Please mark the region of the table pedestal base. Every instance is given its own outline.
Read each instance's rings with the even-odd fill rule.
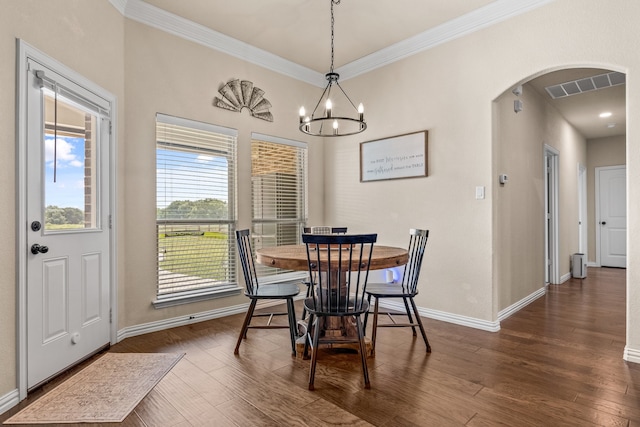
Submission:
[[[296,341],[296,358],[303,358],[304,348],[307,329],[307,322],[304,320],[298,320],[298,330],[299,336]],[[358,353],[360,345],[356,342],[349,341],[343,343],[339,342],[327,343],[321,343],[319,348],[328,349],[351,349]],[[364,338],[365,344],[365,353],[367,357],[371,356],[373,348],[371,340],[367,337]],[[325,334],[333,335],[337,332],[334,330],[325,330]],[[309,349],[309,355],[311,350]]]

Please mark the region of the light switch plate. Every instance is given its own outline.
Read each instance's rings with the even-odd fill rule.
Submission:
[[[481,200],[485,198],[485,187],[483,186],[476,186],[476,188],[475,195],[477,200]]]

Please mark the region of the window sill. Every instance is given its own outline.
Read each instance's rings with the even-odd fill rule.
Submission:
[[[243,289],[236,285],[229,285],[227,286],[223,286],[213,289],[207,289],[197,293],[192,293],[177,295],[170,295],[159,298],[152,302],[153,306],[157,309],[203,301],[212,299],[221,298],[238,295],[242,293]]]

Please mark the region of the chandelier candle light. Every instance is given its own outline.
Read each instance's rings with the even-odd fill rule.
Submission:
[[[361,102],[357,108],[339,84],[339,74],[334,72],[334,4],[340,4],[340,0],[330,0],[331,4],[331,64],[330,71],[325,75],[328,82],[322,94],[311,115],[307,117],[305,107],[301,107],[299,113],[300,117],[299,128],[303,133],[314,136],[331,137],[344,136],[357,134],[363,132],[367,126],[364,120],[364,108]],[[335,97],[334,102],[330,99],[331,91],[334,86],[340,90],[337,94],[341,92],[345,101],[344,106],[349,109],[349,104],[353,111],[353,116],[341,116],[336,107],[340,106]],[[318,107],[324,104],[324,111],[318,111]]]

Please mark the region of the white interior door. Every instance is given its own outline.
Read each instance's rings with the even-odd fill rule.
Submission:
[[[110,103],[66,78],[55,70],[29,58],[26,73],[26,168],[24,180],[26,184],[26,319],[27,387],[30,389],[110,343],[110,234],[109,229],[110,197],[109,180]]]
[[[604,267],[626,267],[626,237],[627,233],[626,224],[626,166],[621,166],[596,168],[596,172],[597,216],[596,234],[599,239],[599,264]]]

